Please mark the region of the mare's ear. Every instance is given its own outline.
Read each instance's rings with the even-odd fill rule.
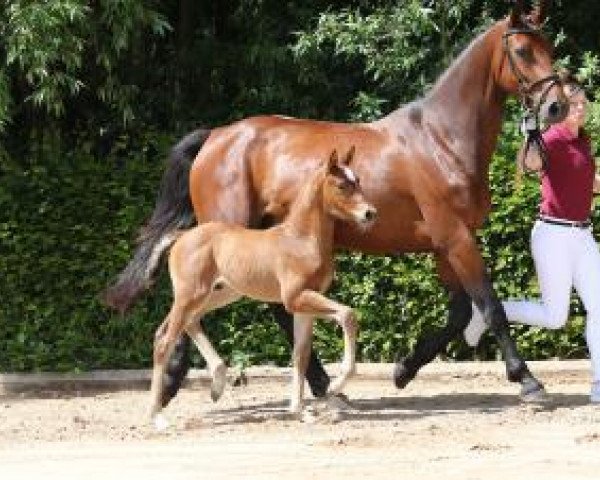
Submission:
[[[510,27],[518,27],[522,25],[522,17],[524,9],[524,0],[515,0],[510,15]]]
[[[337,166],[339,161],[338,156],[337,149],[334,149],[331,154],[327,163],[327,171],[330,172],[334,170]]]
[[[344,166],[348,166],[351,162],[354,156],[355,152],[355,145],[352,145],[352,146],[348,152],[342,160],[341,164]]]
[[[543,0],[539,0],[534,7],[528,17],[529,21],[534,28],[538,28],[542,26],[542,25],[546,19],[548,7],[549,7],[550,1]]]

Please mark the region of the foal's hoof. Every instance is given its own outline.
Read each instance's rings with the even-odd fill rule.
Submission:
[[[297,420],[301,420],[304,412],[308,410],[304,408],[302,403],[297,403],[291,402],[290,405],[287,410],[287,414],[293,419]]]
[[[170,425],[169,421],[160,413],[155,415],[152,418],[152,424],[153,424],[156,431],[161,432],[165,431]]]
[[[226,367],[224,364],[220,364],[213,373],[211,387],[211,398],[213,402],[218,401],[222,395],[225,387],[226,381]]]
[[[328,407],[337,411],[347,411],[355,409],[352,404],[346,395],[341,393],[334,394],[328,395],[327,400],[327,405]]]
[[[296,414],[296,417],[300,422],[308,424],[314,424],[318,422],[318,418],[315,412],[312,408],[306,407]]]
[[[405,358],[399,358],[395,366],[393,376],[395,384],[397,388],[401,389],[405,388],[416,375],[416,372],[409,370],[405,364]]]
[[[528,385],[523,385],[519,395],[522,402],[527,403],[543,403],[548,401],[549,397],[543,385],[539,383]]]

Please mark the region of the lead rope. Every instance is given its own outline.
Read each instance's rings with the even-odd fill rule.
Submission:
[[[538,116],[528,108],[523,117],[521,123],[521,131],[525,137],[525,147],[521,158],[519,162],[523,171],[528,172],[534,171],[527,168],[525,164],[525,160],[532,145],[535,145],[542,161],[542,171],[546,170],[548,165],[548,151],[540,130],[539,125]]]

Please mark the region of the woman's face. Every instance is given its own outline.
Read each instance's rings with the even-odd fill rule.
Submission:
[[[583,90],[567,85],[565,88],[565,92],[569,100],[569,111],[567,116],[564,121],[569,124],[580,128],[584,125],[586,117],[588,101]]]

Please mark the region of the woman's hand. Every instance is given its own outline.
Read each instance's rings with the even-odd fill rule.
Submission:
[[[596,173],[594,178],[593,187],[593,193],[596,194],[600,194],[600,174]]]
[[[543,167],[543,160],[537,144],[533,143],[528,148],[528,143],[526,139],[523,143],[517,155],[518,163],[523,171],[540,172]],[[600,175],[596,178],[599,181],[598,186],[600,189]]]

